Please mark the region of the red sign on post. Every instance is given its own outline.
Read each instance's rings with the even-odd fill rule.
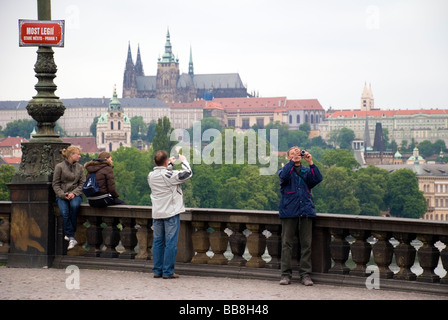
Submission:
[[[64,20],[53,20],[49,21],[33,20],[23,20],[19,19],[19,46],[51,46],[64,47]]]

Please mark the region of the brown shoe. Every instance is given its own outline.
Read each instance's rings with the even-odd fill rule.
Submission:
[[[162,278],[162,275],[155,274],[154,273],[153,278]]]
[[[171,274],[173,275],[167,276],[163,276],[163,279],[175,279],[179,278],[179,275],[175,273]]]
[[[311,279],[309,275],[305,275],[303,278],[302,276],[301,283],[306,286],[311,286],[313,285],[313,281]]]

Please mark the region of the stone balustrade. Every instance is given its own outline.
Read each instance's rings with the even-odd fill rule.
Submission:
[[[358,216],[335,214],[319,214],[314,220],[312,258],[314,275],[325,274],[329,276],[347,276],[364,279],[372,273],[372,266],[379,272],[379,278],[412,283],[425,283],[437,285],[437,292],[444,291],[448,294],[448,222],[411,219]],[[178,245],[178,263],[188,264],[189,268],[198,268],[202,265],[214,266],[221,270],[235,268],[244,269],[247,275],[260,269],[269,270],[279,276],[281,246],[281,226],[277,211],[269,211],[207,209],[188,208],[186,212],[181,214],[181,226]],[[152,231],[151,207],[141,206],[116,206],[98,209],[83,204],[78,221],[78,229],[75,236],[80,244],[73,250],[66,251],[66,243],[63,239],[60,217],[58,215],[58,229],[56,251],[58,257],[70,256],[73,260],[80,256],[91,258],[118,261],[151,261]],[[8,224],[8,202],[0,202],[0,235],[4,234]],[[7,248],[9,239],[4,236],[0,239],[0,260],[2,256],[1,247]],[[299,246],[296,242],[293,259],[297,263]]]

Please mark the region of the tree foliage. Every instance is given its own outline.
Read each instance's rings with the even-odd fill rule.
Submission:
[[[10,199],[9,189],[6,184],[11,182],[12,177],[16,170],[14,166],[10,165],[0,165],[0,201],[9,201]]]
[[[332,149],[321,139],[308,139],[306,132],[302,130],[288,130],[287,126],[272,122],[267,127],[267,140],[270,140],[269,129],[278,129],[279,145],[286,151],[290,146],[297,145],[310,151],[315,163],[323,174],[324,179],[312,192],[317,212],[362,215],[380,215],[382,211],[390,211],[391,216],[421,218],[426,210],[426,202],[418,186],[416,176],[412,171],[403,169],[392,173],[374,166],[361,168],[350,149]],[[267,210],[278,210],[281,196],[278,175],[274,172],[269,175],[260,175],[260,167],[267,166],[261,164],[258,158],[260,143],[259,136],[252,131],[254,138],[242,133],[243,139],[238,142],[239,134],[222,129],[217,121],[204,119],[201,125],[201,140],[206,129],[212,129],[221,136],[206,141],[208,145],[202,145],[199,150],[189,149],[190,161],[193,172],[193,178],[182,185],[186,207]],[[170,141],[171,125],[167,117],[159,119],[153,126],[154,135],[152,147],[147,151],[141,151],[134,148],[122,147],[112,153],[114,161],[114,174],[118,192],[123,200],[132,205],[151,205],[150,190],[147,181],[147,175],[155,166],[153,162],[154,151],[162,149],[170,152],[176,141]],[[225,138],[227,134],[233,134],[231,160],[226,162]],[[202,154],[200,163],[192,162],[194,152]],[[277,169],[287,160],[283,156],[278,156]],[[243,155],[237,146],[242,140],[244,147]],[[257,162],[248,161],[254,152]],[[219,158],[223,161],[220,164],[209,160]],[[96,155],[85,155],[87,161]],[[180,165],[176,163],[176,169],[181,169]]]

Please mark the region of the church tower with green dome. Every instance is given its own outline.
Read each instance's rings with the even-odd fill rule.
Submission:
[[[96,139],[98,150],[110,152],[114,151],[122,146],[131,147],[131,125],[129,117],[124,113],[120,102],[117,97],[116,88],[114,88],[113,96],[110,100],[108,110],[99,117],[97,124],[97,132]]]

